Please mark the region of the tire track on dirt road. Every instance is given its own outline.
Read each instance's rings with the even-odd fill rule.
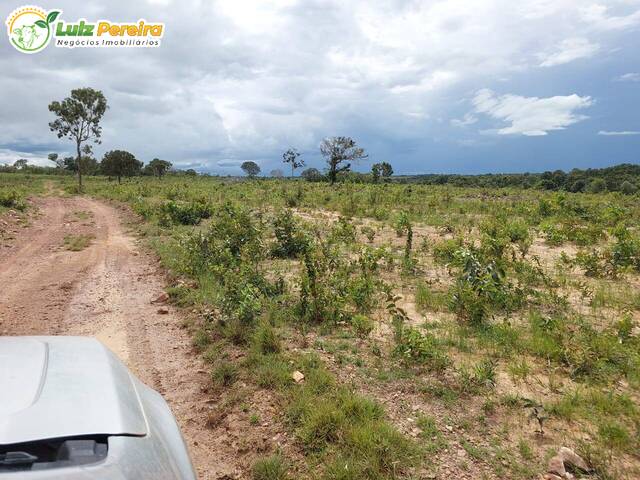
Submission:
[[[181,427],[200,479],[240,478],[230,450],[221,448],[222,444],[205,425],[211,399],[206,393],[208,377],[201,359],[193,352],[189,335],[179,314],[169,306],[167,313],[159,314],[158,306],[150,303],[164,291],[164,279],[155,257],[138,247],[133,237],[125,232],[121,221],[122,213],[115,208],[92,199],[79,197],[62,198],[48,197],[33,200],[40,213],[33,218],[30,226],[17,233],[13,243],[0,251],[0,335],[84,335],[98,338],[116,353],[141,380],[161,392],[170,405]],[[62,244],[67,235],[93,235],[93,240],[86,249],[76,252],[66,250]]]

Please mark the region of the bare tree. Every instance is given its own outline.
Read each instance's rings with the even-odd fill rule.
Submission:
[[[300,158],[300,153],[294,148],[289,148],[283,155],[283,163],[289,163],[291,167],[291,177],[293,177],[295,169],[305,166],[304,160]]]
[[[357,146],[355,141],[349,137],[337,136],[339,137],[331,137],[324,139],[321,143],[320,148],[321,154],[325,157],[329,170],[328,174],[331,185],[335,183],[338,173],[349,171],[351,167],[350,162],[368,158],[363,148]]]

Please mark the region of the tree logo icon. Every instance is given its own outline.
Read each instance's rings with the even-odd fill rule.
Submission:
[[[20,52],[29,54],[36,53],[44,49],[48,45],[53,34],[54,27],[53,23],[62,11],[56,10],[46,12],[41,8],[33,6],[24,6],[17,9],[10,14],[6,21],[10,43]]]

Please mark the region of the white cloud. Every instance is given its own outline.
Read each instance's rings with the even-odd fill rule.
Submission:
[[[640,135],[640,131],[606,131],[602,130],[598,132],[598,135],[607,136],[629,136]]]
[[[549,67],[568,63],[578,59],[591,57],[597,53],[600,48],[598,44],[592,43],[585,38],[570,38],[562,41],[553,52],[539,55],[541,61],[540,66],[545,67]]]
[[[450,121],[451,125],[455,126],[456,127],[463,127],[471,125],[477,122],[479,120],[474,115],[470,113],[466,113],[462,119],[453,119]]]
[[[0,165],[12,165],[17,159],[24,159],[28,160],[28,163],[32,165],[47,166],[55,166],[55,164],[49,161],[45,155],[41,154],[36,154],[28,152],[24,152],[7,149],[0,149]]]
[[[623,82],[640,82],[640,73],[630,72],[632,73],[627,73],[615,78],[614,80],[616,81]]]
[[[609,6],[598,4],[593,4],[589,6],[582,8],[581,12],[583,20],[595,28],[602,30],[620,30],[629,28],[640,24],[640,9],[634,11],[626,15],[608,15]],[[632,0],[626,3],[638,3]]]
[[[557,96],[545,98],[531,97],[526,97],[510,94],[499,96],[489,89],[483,89],[477,92],[472,102],[476,112],[485,114],[495,119],[508,123],[509,126],[498,129],[495,133],[502,135],[519,134],[530,136],[538,136],[547,135],[548,131],[560,130],[587,118],[583,115],[576,114],[575,111],[591,106],[593,102],[589,96],[582,97],[575,94],[567,96]]]

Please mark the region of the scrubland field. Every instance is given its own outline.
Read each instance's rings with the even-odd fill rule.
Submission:
[[[617,193],[549,193],[531,189],[488,189],[389,183],[376,185],[311,183],[297,180],[240,180],[167,176],[163,179],[141,178],[118,183],[100,177],[88,178],[85,195],[127,205],[141,218],[137,229],[169,273],[171,301],[182,309],[195,346],[210,368],[210,411],[202,429],[241,429],[253,462],[246,466],[246,479],[308,479],[528,479],[547,474],[549,460],[564,446],[576,451],[587,463],[587,471],[573,470],[577,478],[640,479],[640,196]],[[73,178],[8,174],[0,176],[0,215],[29,209],[29,195],[73,195]],[[268,424],[269,437],[255,433]]]

